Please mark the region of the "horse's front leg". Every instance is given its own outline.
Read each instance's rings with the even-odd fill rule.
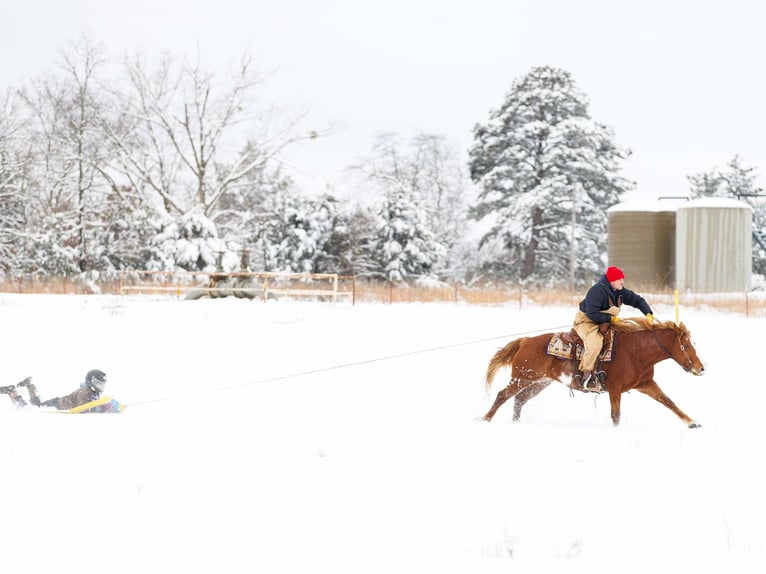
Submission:
[[[620,422],[621,410],[621,397],[622,393],[621,389],[617,388],[617,385],[607,385],[610,401],[612,422],[614,426],[618,426]]]
[[[637,390],[651,397],[671,410],[690,428],[699,428],[701,425],[692,419],[677,407],[673,401],[664,393],[653,379],[646,383],[643,383],[636,387]]]

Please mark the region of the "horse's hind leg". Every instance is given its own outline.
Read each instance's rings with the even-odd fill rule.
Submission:
[[[700,425],[678,408],[675,404],[660,388],[654,380],[647,382],[636,387],[637,390],[653,398],[671,410],[690,428],[698,428]]]
[[[541,381],[532,384],[522,389],[515,395],[513,421],[515,422],[519,420],[522,408],[526,402],[533,398],[549,385],[550,385],[550,381]]]
[[[528,383],[515,378],[512,378],[509,384],[497,394],[496,400],[488,412],[484,415],[483,419],[490,422],[491,420],[499,408],[509,399],[518,393]]]

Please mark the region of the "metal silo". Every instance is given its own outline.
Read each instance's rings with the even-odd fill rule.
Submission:
[[[745,203],[733,199],[719,198],[704,198],[693,200],[678,207],[676,222],[676,288],[701,293],[712,292],[728,292],[749,290],[751,286],[752,262],[752,208]]]
[[[625,273],[631,285],[636,286],[668,287],[673,286],[675,266],[676,228],[676,205],[658,201],[638,201],[618,204],[608,209],[608,264],[620,267]]]

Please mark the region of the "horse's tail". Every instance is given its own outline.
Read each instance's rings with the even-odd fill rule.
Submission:
[[[521,346],[529,337],[522,337],[511,342],[497,351],[490,361],[485,378],[485,385],[487,389],[491,386],[496,373],[500,368],[510,365],[514,356],[519,350]]]

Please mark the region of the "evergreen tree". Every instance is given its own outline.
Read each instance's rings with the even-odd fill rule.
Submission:
[[[550,67],[537,67],[515,81],[500,108],[491,112],[489,121],[474,128],[474,145],[469,151],[470,176],[480,187],[478,200],[471,213],[477,219],[490,218],[492,225],[481,241],[482,246],[499,238],[505,250],[503,259],[495,263],[497,270],[515,280],[556,283],[573,274],[576,285],[584,284],[604,268],[606,247],[606,209],[617,202],[633,184],[619,175],[621,161],[630,154],[613,143],[613,130],[590,119],[587,100],[567,71]]]
[[[217,253],[223,250],[222,242],[218,237],[216,228],[212,221],[199,211],[190,211],[175,218],[168,217],[153,240],[150,257],[147,268],[151,270],[163,270],[212,271],[216,269],[216,264],[218,260]]]
[[[375,226],[375,215],[368,210],[360,206],[338,210],[323,252],[319,256],[317,262],[317,271],[342,275],[355,275],[361,277],[373,277],[378,266],[372,257],[376,237]]]
[[[155,267],[158,260],[151,261],[157,252],[151,249],[156,233],[164,227],[159,223],[161,217],[141,201],[138,195],[129,188],[123,188],[108,195],[104,210],[100,214],[106,223],[100,235],[102,240],[98,248],[93,250],[94,267],[109,275],[123,269],[147,269]]]
[[[734,156],[727,165],[727,169],[722,171],[715,169],[709,172],[701,172],[687,177],[690,187],[690,194],[692,198],[708,197],[726,197],[738,199],[749,204],[753,209],[753,239],[752,262],[753,272],[766,276],[766,198],[763,189],[756,185],[756,180],[758,176],[757,169],[753,167],[746,168],[742,165],[739,156]]]
[[[409,278],[435,278],[435,265],[443,252],[443,248],[434,238],[427,226],[424,212],[418,204],[417,199],[405,186],[396,185],[387,190],[377,212],[378,238],[374,246],[374,256],[379,265],[379,272],[390,281],[402,281]]]
[[[437,278],[440,267],[445,266],[445,246],[440,240],[455,242],[455,236],[465,218],[465,212],[455,211],[455,206],[461,204],[454,197],[464,191],[446,177],[452,172],[444,166],[450,162],[443,139],[436,136],[418,136],[412,141],[413,153],[403,153],[396,134],[380,134],[373,148],[373,157],[364,160],[354,168],[371,187],[375,197],[372,210],[375,217],[376,236],[372,246],[372,257],[378,264],[374,274],[392,281],[400,281],[412,277]]]
[[[332,233],[336,209],[336,200],[330,196],[315,198],[304,197],[289,186],[274,193],[267,195],[260,207],[260,215],[250,224],[253,228],[252,235],[247,238],[247,244],[253,246],[254,256],[251,260],[264,271],[300,273],[312,273],[325,271],[317,268],[318,261],[325,257],[324,249]]]

